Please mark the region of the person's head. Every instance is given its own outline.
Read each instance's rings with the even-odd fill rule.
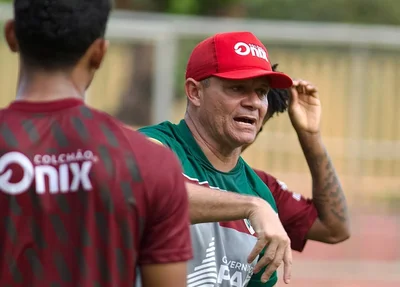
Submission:
[[[270,89],[289,88],[292,84],[292,80],[285,74],[273,71],[271,66],[266,48],[251,32],[234,32],[218,34],[203,41],[194,48],[187,65],[185,89],[188,100],[187,114],[203,133],[219,144],[235,148],[252,143],[261,127],[267,112],[268,106],[267,96]]]
[[[35,73],[40,72],[49,73],[58,72],[72,73],[79,69],[79,76],[84,78],[88,86],[92,79],[95,71],[99,68],[107,49],[107,41],[103,40],[111,7],[110,0],[33,0],[14,0],[14,19],[7,22],[4,29],[6,39],[11,51],[20,53],[21,68]]]

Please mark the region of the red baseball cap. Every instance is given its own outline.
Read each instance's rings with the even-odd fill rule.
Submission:
[[[191,78],[200,81],[209,77],[214,76],[226,79],[238,80],[247,79],[263,76],[267,76],[270,80],[270,84],[271,88],[287,88],[291,87],[293,83],[290,77],[280,72],[276,72],[272,71],[271,64],[269,60],[267,49],[255,35],[249,32],[231,32],[217,34],[199,43],[193,50],[188,62],[186,72],[186,79]]]

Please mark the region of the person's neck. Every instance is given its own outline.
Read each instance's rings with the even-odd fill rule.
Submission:
[[[223,172],[228,172],[232,170],[237,164],[241,152],[241,148],[231,148],[224,145],[213,140],[211,136],[209,136],[204,127],[196,121],[194,121],[188,113],[186,113],[184,119],[188,127],[197,143],[198,144],[209,161],[213,166],[216,169]]]
[[[65,99],[70,98],[75,98],[84,99],[85,89],[81,87],[73,81],[71,76],[67,73],[59,72],[31,71],[25,71],[20,72],[17,88],[16,100],[19,101],[45,102]]]

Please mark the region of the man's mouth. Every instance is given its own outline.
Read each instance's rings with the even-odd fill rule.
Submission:
[[[251,125],[254,125],[256,123],[256,119],[251,117],[241,116],[243,117],[235,117],[234,120],[239,123]]]

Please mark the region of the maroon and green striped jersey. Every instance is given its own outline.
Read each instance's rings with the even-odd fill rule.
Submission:
[[[115,287],[132,287],[136,279],[136,269],[142,265],[186,261],[192,257],[188,210],[188,201],[180,166],[172,152],[151,142],[141,135],[104,113],[88,107],[80,99],[66,99],[52,102],[37,103],[17,101],[0,111],[0,242],[0,286],[9,287]]]

